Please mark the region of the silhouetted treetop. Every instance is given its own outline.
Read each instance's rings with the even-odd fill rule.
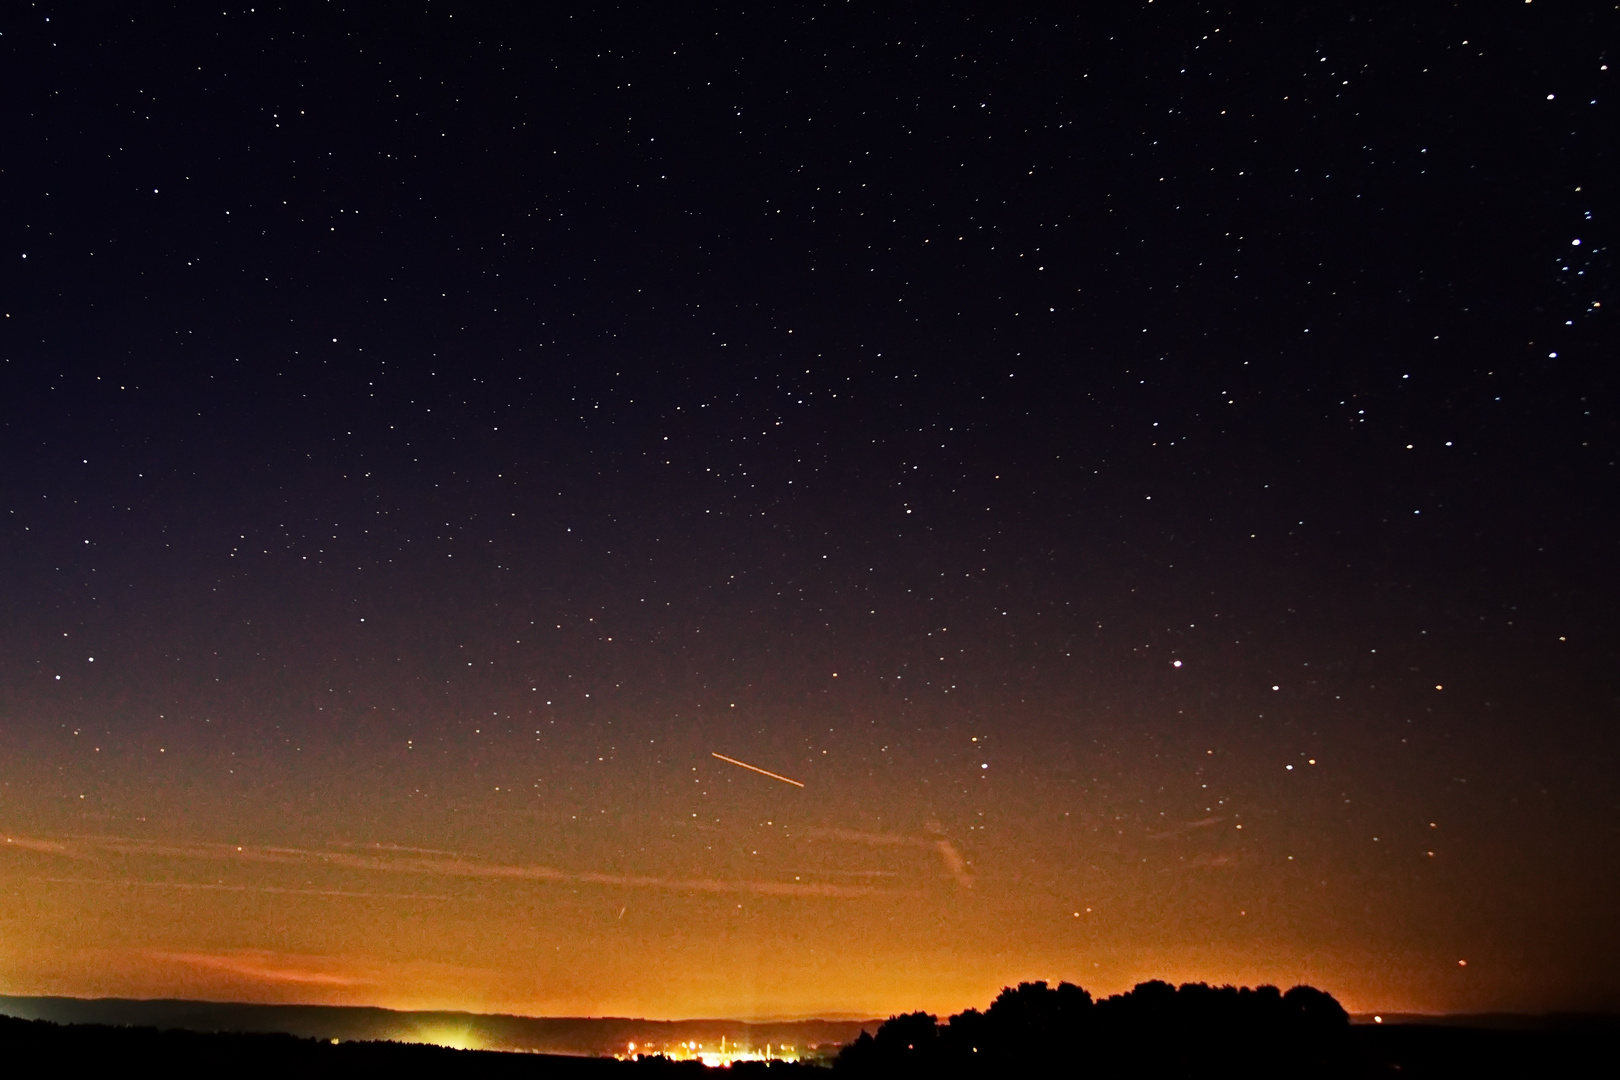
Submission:
[[[1242,988],[1191,983],[1179,987],[1154,979],[1121,994],[1095,1001],[1085,989],[1068,983],[1028,982],[1004,989],[984,1012],[972,1009],[951,1017],[944,1025],[922,1011],[891,1018],[873,1035],[863,1035],[839,1054],[837,1068],[856,1075],[948,1075],[1059,1071],[1076,1076],[1325,1077],[1344,1075],[1348,1014],[1330,994],[1305,985],[1282,992],[1273,986]]]

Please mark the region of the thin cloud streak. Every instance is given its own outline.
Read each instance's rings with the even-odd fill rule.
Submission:
[[[974,878],[967,870],[965,861],[952,843],[947,838],[935,840],[934,845],[941,857],[947,871],[963,888],[972,888]]]
[[[13,850],[24,850],[43,853],[61,855],[67,857],[84,857],[75,855],[65,844],[55,841],[37,838],[19,837],[8,837],[4,837],[4,844]]]
[[[344,987],[375,985],[375,980],[299,968],[275,966],[272,955],[263,953],[231,954],[153,952],[146,955],[155,960],[171,961],[266,981],[325,986]]]
[[[1211,816],[1199,820],[1178,825],[1168,830],[1149,834],[1147,839],[1154,840],[1172,839],[1185,834],[1193,830],[1211,827],[1227,820],[1222,816]]]
[[[933,847],[933,839],[904,834],[888,833],[875,833],[849,829],[816,827],[803,830],[798,834],[809,839],[830,839],[876,846],[899,846],[923,848]]]
[[[170,889],[174,890],[316,896],[334,898],[423,900],[450,901],[456,898],[446,894],[377,892],[324,889],[309,889],[202,882],[176,882],[127,879],[49,877],[30,877],[29,881],[37,883],[94,885]]]
[[[808,882],[671,878],[652,875],[631,875],[594,872],[570,872],[547,866],[485,863],[461,857],[433,857],[397,854],[362,854],[283,847],[256,847],[247,845],[154,843],[130,838],[83,836],[64,842],[31,837],[26,849],[66,857],[87,857],[92,853],[185,860],[331,867],[365,872],[417,874],[433,877],[591,885],[620,888],[644,888],[683,893],[736,894],[789,897],[848,898],[895,894],[890,890],[866,886]]]
[[[938,853],[947,872],[964,888],[972,888],[974,879],[959,851],[949,839],[939,836],[928,837],[894,833],[877,833],[838,828],[813,828],[800,834],[810,839],[828,839],[880,847],[905,847],[934,850]],[[937,826],[930,825],[930,832],[937,832]]]

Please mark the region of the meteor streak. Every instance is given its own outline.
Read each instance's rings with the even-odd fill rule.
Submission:
[[[805,787],[804,783],[730,757],[716,752],[711,752],[713,757],[723,761],[755,772],[788,784],[801,788]]]

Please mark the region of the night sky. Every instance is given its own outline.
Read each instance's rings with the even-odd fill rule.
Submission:
[[[416,2],[373,5],[10,4],[0,35],[0,992],[345,1003],[563,1014],[786,1016],[980,1007],[1009,981],[1065,978],[1106,994],[1146,978],[1319,985],[1355,1011],[1620,1008],[1620,683],[1614,229],[1617,166],[1609,70],[1620,14],[1606,3],[1087,4],[1039,15],[988,5],[765,4],[722,10]]]

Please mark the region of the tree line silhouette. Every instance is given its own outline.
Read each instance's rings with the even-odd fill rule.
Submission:
[[[1096,1001],[1081,986],[1030,981],[1004,990],[984,1012],[972,1008],[942,1023],[924,1011],[889,1018],[874,1034],[864,1034],[840,1051],[836,1069],[851,1076],[1058,1075],[1093,1077],[1333,1077],[1354,1075],[1348,1014],[1330,994],[1308,986],[1296,986],[1285,993],[1270,985],[1252,988],[1187,983],[1178,988],[1158,980],[1138,984],[1133,990]]]

